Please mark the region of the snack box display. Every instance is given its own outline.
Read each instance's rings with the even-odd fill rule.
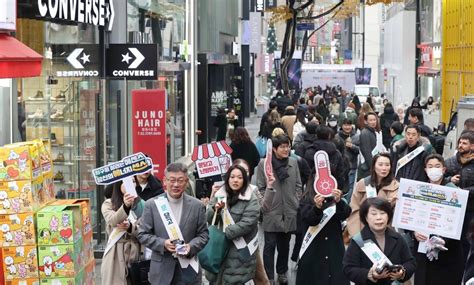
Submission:
[[[83,199],[60,199],[53,202],[48,205],[79,205],[81,209],[82,219],[82,223],[83,235],[85,235],[92,230],[91,222],[91,218],[90,213],[91,215],[90,203],[89,199],[85,198],[81,198]]]
[[[37,198],[40,204],[41,205],[45,205],[50,202],[55,200],[56,198],[56,194],[54,189],[54,185],[53,178],[51,177],[49,178],[44,178],[43,182],[43,186],[39,192],[38,190],[38,198]]]
[[[10,144],[0,148],[0,181],[32,180],[35,182],[42,182],[42,172],[39,153],[39,146],[35,143],[31,144],[20,143],[16,144]]]
[[[38,279],[38,268],[37,251],[36,246],[20,246],[16,247],[4,247],[0,249],[2,262],[3,262],[3,271],[5,283],[9,280],[19,279],[21,280],[30,278],[34,279]]]
[[[37,142],[39,146],[40,162],[41,163],[42,173],[44,178],[53,178],[54,175],[53,170],[53,164],[51,156],[51,144],[49,139],[46,139],[42,140],[35,140],[35,142]]]
[[[50,278],[73,277],[83,268],[84,262],[82,259],[83,242],[81,238],[79,241],[73,244],[59,245],[50,245],[46,246],[40,245],[38,247],[38,262],[40,279],[46,278]]]
[[[81,285],[85,284],[84,279],[84,269],[81,269],[75,276],[71,277],[51,278],[42,278],[40,284],[43,285]]]
[[[89,261],[94,259],[94,253],[93,236],[93,232],[91,231],[84,235],[83,240],[83,248],[81,253],[83,262],[85,266]]]
[[[80,205],[48,205],[38,211],[36,215],[37,227],[38,245],[49,245],[70,244],[78,241],[82,236],[82,226]]]
[[[94,285],[95,283],[95,260],[93,259],[85,266],[84,271],[84,284],[87,285]]]
[[[0,214],[12,214],[17,213],[32,212],[36,211],[39,207],[39,201],[37,193],[40,192],[43,186],[42,184],[34,183],[24,180],[26,181],[0,181]]]
[[[34,213],[21,213],[19,214],[12,214],[0,215],[0,246],[6,247],[11,246],[36,245],[36,234],[34,224]]]
[[[10,280],[5,282],[4,284],[7,285],[39,285],[40,283],[39,279],[24,279],[20,280]]]

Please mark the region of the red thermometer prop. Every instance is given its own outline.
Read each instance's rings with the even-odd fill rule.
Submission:
[[[272,140],[270,139],[267,140],[266,151],[266,156],[264,162],[264,166],[265,176],[268,182],[269,178],[269,176],[273,176],[272,159],[272,154],[273,156],[272,149],[273,149],[272,144]]]
[[[325,197],[331,196],[334,189],[337,189],[337,180],[332,176],[330,168],[330,164],[328,154],[324,151],[319,151],[314,154],[315,167],[315,171],[316,171],[315,175],[314,188],[316,192]]]

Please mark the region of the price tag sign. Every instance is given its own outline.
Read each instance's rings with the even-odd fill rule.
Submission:
[[[330,167],[330,163],[328,155],[325,151],[319,151],[314,154],[315,167],[315,171],[316,171],[315,175],[314,188],[317,193],[325,197],[331,196],[334,189],[337,189],[337,181],[331,173]]]

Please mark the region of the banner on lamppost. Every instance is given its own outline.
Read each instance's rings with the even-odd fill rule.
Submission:
[[[261,20],[261,13],[259,12],[250,12],[249,20],[250,30],[250,40],[249,49],[250,53],[254,53],[257,54],[261,53],[261,37],[262,33]]]
[[[276,8],[277,6],[277,0],[265,0],[265,10],[272,9],[272,8]]]

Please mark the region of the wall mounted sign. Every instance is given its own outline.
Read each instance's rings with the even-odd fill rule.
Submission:
[[[263,12],[265,8],[264,3],[265,5],[265,1],[263,0],[254,0],[256,1],[255,10],[257,12]]]
[[[107,20],[107,30],[112,31],[115,14],[113,0],[68,0],[70,1],[58,0],[54,1],[48,0],[37,0],[38,12],[41,17],[57,20],[62,20],[80,23],[90,24],[96,26],[106,26],[106,18]]]
[[[0,10],[0,30],[16,30],[16,0],[3,0],[2,2],[2,6],[3,6]]]
[[[107,50],[107,76],[113,78],[126,78],[130,80],[153,80],[157,78],[158,65],[157,48],[157,44],[111,44]]]
[[[60,56],[66,57],[66,65],[58,67],[59,70],[56,70],[56,76],[61,77],[98,77],[102,76],[99,68],[100,64],[99,45],[61,45],[53,46],[53,58]]]

